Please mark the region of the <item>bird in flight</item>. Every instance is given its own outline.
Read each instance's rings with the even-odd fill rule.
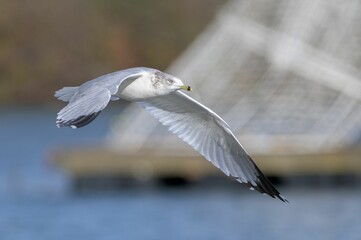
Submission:
[[[92,122],[107,105],[111,101],[122,99],[138,103],[172,132],[202,155],[224,173],[253,190],[255,189],[274,198],[277,198],[284,202],[288,202],[275,188],[260,170],[243,148],[232,132],[228,124],[212,110],[185,94],[180,90],[191,91],[191,87],[186,85],[178,78],[155,69],[142,67],[136,67],[107,74],[86,82],[79,86],[73,87],[65,87],[55,92],[55,97],[69,103],[57,115],[56,123],[58,127],[80,128]]]

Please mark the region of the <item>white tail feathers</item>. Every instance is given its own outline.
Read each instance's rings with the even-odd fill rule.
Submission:
[[[72,98],[77,91],[78,89],[78,87],[65,87],[61,89],[57,91],[56,91],[54,96],[60,100],[67,102]]]

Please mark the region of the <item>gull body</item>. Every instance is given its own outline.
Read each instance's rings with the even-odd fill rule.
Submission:
[[[181,80],[175,77],[157,70],[147,68],[141,76],[133,80],[124,83],[120,85],[116,94],[114,95],[125,100],[132,101],[141,101],[146,99],[168,94],[176,90],[182,89],[184,85]]]
[[[65,87],[55,92],[55,97],[69,103],[58,113],[56,123],[58,127],[65,127],[78,128],[86,125],[93,121],[109,102],[121,99],[137,102],[147,111],[172,132],[192,147],[214,165],[227,175],[248,186],[251,190],[255,190],[286,202],[288,201],[280,194],[263,174],[243,148],[232,132],[228,124],[212,110],[180,91],[185,90],[191,91],[190,86],[184,85],[182,81],[178,78],[155,69],[140,67],[124,70],[104,75],[75,87]]]

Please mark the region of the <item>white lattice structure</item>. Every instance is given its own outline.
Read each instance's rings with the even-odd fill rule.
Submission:
[[[259,0],[247,1],[234,0],[229,2],[220,12],[215,19],[187,50],[173,63],[168,72],[180,77],[185,83],[191,85],[195,91],[189,95],[215,111],[227,121],[234,131],[237,137],[249,152],[261,154],[320,152],[346,147],[360,140],[361,132],[361,57],[361,11],[360,0],[351,0],[342,2],[335,0],[314,0],[292,1],[283,0],[263,1]],[[115,149],[122,151],[154,151],[154,153],[191,154],[195,153],[158,123],[142,109],[135,104],[125,110],[132,120],[123,113],[115,123],[109,136]]]

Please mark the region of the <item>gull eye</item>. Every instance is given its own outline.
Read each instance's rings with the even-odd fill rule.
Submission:
[[[168,84],[173,84],[174,82],[175,81],[171,79],[167,79]]]

